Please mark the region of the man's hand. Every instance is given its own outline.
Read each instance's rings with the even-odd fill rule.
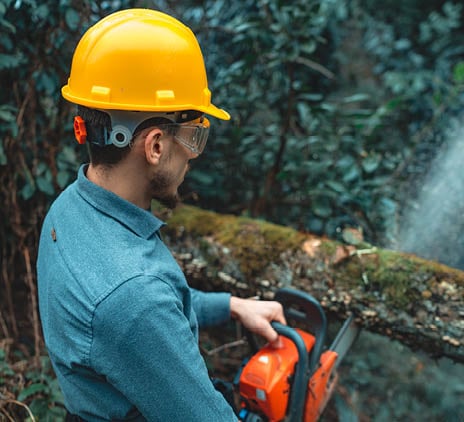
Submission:
[[[274,343],[278,341],[278,335],[269,322],[276,321],[286,325],[286,322],[282,306],[279,302],[273,301],[260,301],[252,299],[244,299],[232,296],[230,301],[231,317],[237,319],[249,330],[254,333],[262,336],[269,342]]]

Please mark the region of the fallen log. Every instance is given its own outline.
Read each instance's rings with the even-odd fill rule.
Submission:
[[[309,293],[318,299],[329,315],[343,320],[352,312],[363,329],[395,339],[415,350],[421,350],[433,357],[447,357],[457,362],[464,363],[464,272],[433,261],[422,259],[414,255],[375,247],[361,241],[350,244],[312,235],[260,220],[220,214],[184,205],[172,212],[159,214],[169,223],[163,230],[163,237],[184,271],[191,286],[208,291],[228,291],[241,297],[256,296],[271,300],[276,289],[283,287],[293,287]]]

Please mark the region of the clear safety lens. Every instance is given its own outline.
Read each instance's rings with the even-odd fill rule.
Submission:
[[[207,118],[203,117],[187,124],[166,125],[174,129],[173,135],[176,140],[195,154],[201,154],[203,151],[208,139],[210,124]]]

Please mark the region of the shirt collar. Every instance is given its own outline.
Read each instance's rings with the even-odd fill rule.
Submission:
[[[145,210],[135,205],[115,194],[95,184],[88,179],[85,174],[88,164],[84,164],[79,168],[77,182],[77,189],[80,195],[90,204],[99,211],[115,219],[141,237],[147,239],[160,229],[165,223],[160,220],[152,214],[150,210]]]

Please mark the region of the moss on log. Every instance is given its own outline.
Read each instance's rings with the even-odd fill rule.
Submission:
[[[256,295],[269,300],[278,287],[293,287],[309,293],[318,299],[329,314],[341,319],[353,312],[362,328],[396,339],[414,349],[419,349],[435,357],[446,356],[458,362],[464,362],[464,272],[414,255],[378,248],[361,242],[355,246],[301,232],[260,220],[219,214],[184,205],[165,217],[168,224],[163,230],[163,237],[184,271],[191,286],[204,290],[224,290],[243,297]]]

